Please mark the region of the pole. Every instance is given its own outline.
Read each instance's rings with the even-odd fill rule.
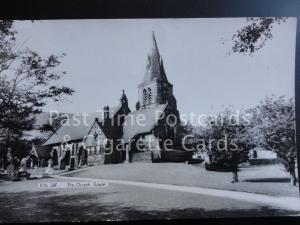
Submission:
[[[129,163],[129,144],[127,144],[125,148],[126,148],[126,156],[125,163]]]

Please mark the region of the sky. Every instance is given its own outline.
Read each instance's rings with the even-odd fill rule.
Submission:
[[[173,84],[173,88],[179,111],[186,114],[192,113],[201,114],[218,112],[228,106],[238,109],[252,107],[256,105],[267,96],[274,94],[278,96],[283,95],[290,97],[294,97],[295,48],[296,28],[296,19],[290,17],[286,22],[273,28],[273,38],[258,52],[251,56],[239,54],[226,54],[232,46],[232,37],[240,27],[246,24],[246,18],[230,18],[206,19],[168,19],[94,20],[47,20],[31,22],[27,21],[17,21],[13,27],[18,31],[17,38],[18,42],[38,52],[43,56],[66,53],[58,69],[68,73],[59,81],[59,85],[66,85],[76,91],[68,102],[50,103],[45,107],[44,111],[56,110],[60,112],[71,113],[94,112],[101,109],[106,105],[114,106],[118,104],[123,88],[128,98],[130,107],[133,111],[138,98],[138,91],[137,87],[142,81],[145,72],[147,55],[151,51],[152,31],[154,31],[160,53],[164,61],[165,70],[169,81]]]

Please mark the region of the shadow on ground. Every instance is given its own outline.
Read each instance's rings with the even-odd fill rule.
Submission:
[[[242,181],[247,182],[273,182],[278,183],[276,182],[283,183],[289,183],[290,181],[290,179],[288,178],[261,178],[257,179],[246,179]]]
[[[263,207],[252,210],[232,210],[228,209],[208,211],[200,208],[175,209],[169,210],[159,210],[147,211],[142,208],[138,208],[124,207],[117,203],[107,204],[102,204],[101,199],[108,193],[102,193],[96,197],[92,194],[86,194],[58,195],[50,191],[36,192],[0,193],[0,199],[1,203],[0,212],[0,222],[48,222],[71,221],[92,221],[115,220],[144,220],[167,219],[183,219],[206,218],[239,217],[261,217],[295,215],[299,213],[275,209],[267,207]]]

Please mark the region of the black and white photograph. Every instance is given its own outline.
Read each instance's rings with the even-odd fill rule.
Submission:
[[[300,216],[299,180],[296,141],[295,98],[295,62],[297,17],[236,17],[230,18],[108,19],[0,20],[0,223],[25,222],[76,222],[219,218]]]

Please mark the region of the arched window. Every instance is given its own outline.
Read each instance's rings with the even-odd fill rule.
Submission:
[[[95,130],[93,137],[94,135],[94,139],[97,140],[98,136],[98,134]]]
[[[151,88],[148,88],[148,101],[150,105],[152,102],[152,97]]]
[[[145,88],[143,91],[143,104],[146,105],[147,103],[148,98],[147,94],[147,90]]]

